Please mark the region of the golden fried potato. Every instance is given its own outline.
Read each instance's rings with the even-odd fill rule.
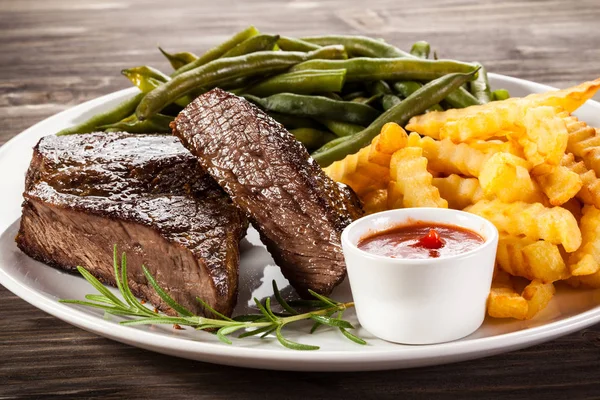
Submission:
[[[596,134],[596,129],[580,121],[575,116],[568,116],[563,119],[565,121],[568,133],[568,138],[567,151],[582,159],[587,167],[594,170],[596,176],[600,176],[600,135]]]
[[[560,206],[565,209],[571,213],[577,221],[580,221],[582,214],[582,204],[575,197]]]
[[[525,134],[516,138],[519,144],[523,147],[525,158],[535,166],[542,164],[558,165],[562,158],[567,147],[568,137],[568,132],[564,121],[556,115],[556,109],[546,106],[544,107],[536,107],[527,109],[524,116],[523,122],[525,129]]]
[[[419,147],[423,150],[423,155],[428,161],[428,168],[433,171],[440,172],[447,174],[460,174],[472,177],[477,177],[484,163],[490,158],[492,154],[482,152],[471,147],[464,143],[456,144],[449,140],[435,140],[429,137],[421,137],[415,133],[410,133],[408,140],[408,146]]]
[[[568,88],[556,91],[550,91],[542,93],[534,94],[529,95],[522,99],[526,107],[541,106],[549,106],[566,110],[568,112],[573,112],[589,99],[591,99],[600,88],[600,78],[593,81],[590,81]]]
[[[505,234],[501,234],[499,240],[497,255],[497,262],[499,267],[504,271],[514,276],[518,276],[547,283],[568,278],[570,275],[569,271],[563,259],[558,246],[542,240],[536,241],[525,238],[512,236]]]
[[[527,302],[528,308],[526,319],[532,319],[537,313],[545,308],[555,294],[555,286],[551,283],[543,283],[534,279],[523,291],[522,296]]]
[[[494,107],[483,108],[478,112],[453,121],[446,122],[440,129],[439,134],[439,139],[449,139],[455,143],[459,143],[474,139],[486,140],[497,136],[513,129],[522,120],[523,110],[518,102],[495,102]]]
[[[477,178],[467,178],[454,174],[451,175],[443,178],[433,178],[432,184],[439,189],[441,197],[447,200],[449,208],[461,210],[470,205],[484,198],[484,194]]]
[[[558,166],[546,164],[542,164],[537,166],[532,170],[532,174],[535,180],[548,198],[551,205],[559,206],[565,203],[579,193],[583,185],[582,179],[580,175],[563,165]],[[561,160],[561,165],[565,161],[563,155],[563,160]]]
[[[506,272],[499,270],[495,271],[487,304],[487,311],[490,316],[496,318],[513,318],[523,320],[527,318],[528,312],[528,304],[526,299],[516,292],[510,276]]]
[[[388,194],[387,189],[377,189],[369,192],[360,197],[363,204],[363,209],[366,215],[387,210],[387,202]]]
[[[514,141],[508,140],[504,141],[496,139],[488,140],[471,140],[466,143],[472,148],[487,154],[488,153],[494,153],[503,152],[512,154],[522,158],[524,158],[523,149]],[[508,137],[509,135],[514,136],[515,132],[510,132],[503,132],[503,136],[504,135]]]
[[[487,120],[485,124],[475,130],[479,132],[495,133],[493,129],[500,130],[498,126],[506,126],[506,122],[496,121],[493,115],[495,111],[507,107],[513,112],[518,108],[525,109],[540,106],[549,106],[573,112],[596,93],[600,87],[600,78],[593,81],[586,82],[576,86],[561,90],[529,95],[523,98],[512,98],[502,101],[491,102],[480,106],[473,106],[462,109],[452,109],[441,112],[432,112],[411,118],[406,129],[436,139],[440,138],[440,132],[444,126],[450,122],[469,117],[485,111]],[[507,116],[506,111],[500,111],[505,117]],[[470,124],[474,123],[471,119]]]
[[[385,188],[389,180],[389,168],[386,166],[382,166],[369,161],[370,146],[366,146],[357,153],[348,155],[342,160],[333,163],[324,169],[326,174],[335,181],[343,183],[351,187],[359,197],[364,193],[372,190]]]
[[[490,159],[485,163],[479,174],[479,181],[485,195],[489,198],[497,198],[506,203],[518,201],[535,202],[540,202],[544,201],[544,196],[539,187],[531,178],[529,171],[531,164],[525,160],[509,153],[500,152],[492,155]]]
[[[390,193],[400,193],[403,197],[403,207],[433,207],[448,208],[447,201],[441,198],[438,189],[432,183],[433,176],[427,171],[427,160],[423,155],[422,149],[417,147],[406,147],[395,152],[392,157],[390,165],[390,180],[394,182],[396,187]],[[397,201],[397,199],[392,199],[392,201]]]
[[[600,209],[600,181],[593,169],[588,169],[583,161],[577,162],[572,152],[565,155],[561,161],[561,166],[577,174],[580,178],[582,183],[582,187],[576,195],[576,197],[586,204],[591,204]]]
[[[573,276],[590,275],[600,271],[600,209],[590,205],[585,205],[582,210],[583,214],[579,224],[581,231],[582,239],[582,243],[579,249],[570,255],[568,262],[570,271]]]
[[[524,202],[504,203],[499,200],[481,200],[472,206],[465,208],[466,211],[482,216],[490,221],[501,231],[516,236],[522,235],[532,240],[542,239],[554,244],[562,244],[567,252],[572,252],[578,249],[581,244],[581,234],[575,218],[570,212],[560,207],[548,208],[539,203],[529,204]]]
[[[387,193],[387,197],[386,201],[387,209],[393,209],[404,208],[404,196],[402,188],[395,180],[390,180],[388,184]]]
[[[379,135],[374,138],[370,146],[368,161],[385,167],[389,167],[392,154],[396,151],[406,146],[408,141],[408,136],[405,130],[396,123],[388,123],[383,126]]]

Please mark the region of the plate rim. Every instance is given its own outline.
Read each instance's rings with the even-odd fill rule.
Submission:
[[[600,321],[600,304],[591,309],[561,320],[517,331],[467,340],[421,346],[400,346],[397,351],[390,347],[365,351],[321,350],[310,352],[303,352],[271,347],[244,347],[186,339],[135,329],[102,319],[95,315],[84,312],[79,307],[63,304],[24,284],[20,283],[0,265],[0,284],[18,297],[37,308],[72,325],[93,333],[119,342],[165,354],[196,360],[244,367],[304,371],[360,371],[405,368],[416,366],[436,365],[467,360],[515,350],[540,343],[587,327]],[[137,88],[127,88],[98,97],[57,113],[35,124],[7,141],[0,149],[0,159],[13,147],[18,146],[18,142],[41,125],[65,119],[72,115],[81,114],[81,110],[89,110],[108,102],[138,92]],[[498,74],[490,73],[491,78],[508,81],[527,86],[532,91],[556,90],[552,87],[523,79]],[[2,228],[2,235],[14,225],[14,221],[7,226]],[[600,108],[600,103],[589,100],[596,107]]]

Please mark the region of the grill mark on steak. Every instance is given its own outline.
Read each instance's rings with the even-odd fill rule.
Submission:
[[[119,250],[127,253],[129,282],[133,293],[169,313],[173,313],[148,284],[140,266],[145,265],[165,290],[180,303],[196,313],[203,311],[195,297],[202,298],[218,311],[230,316],[236,301],[239,258],[239,241],[246,229],[246,220],[222,190],[175,137],[162,135],[134,135],[123,133],[99,133],[64,137],[50,136],[42,138],[36,147],[27,175],[20,231],[16,239],[19,248],[32,257],[55,267],[71,271],[80,264],[103,282],[115,285],[111,260],[113,244],[117,244]]]
[[[281,125],[246,100],[218,89],[214,89],[196,99],[181,112],[172,124],[173,132],[196,157],[206,170],[230,196],[235,204],[245,212],[259,232],[263,241],[286,277],[299,294],[306,297],[310,289],[322,294],[329,294],[333,288],[343,280],[346,270],[340,242],[341,231],[352,221],[363,214],[357,197],[344,185],[340,185],[331,180],[311,158],[303,146]]]

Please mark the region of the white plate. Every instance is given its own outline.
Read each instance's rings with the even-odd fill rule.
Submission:
[[[14,238],[17,231],[24,175],[30,160],[32,148],[41,137],[55,132],[115,104],[134,93],[136,89],[128,89],[95,99],[46,119],[25,131],[0,148],[0,224],[0,231],[5,231],[0,237],[0,283],[13,293],[35,306],[73,325],[117,341],[166,354],[208,362],[246,367],[287,370],[328,371],[351,371],[405,368],[454,362],[482,357],[523,348],[579,330],[600,321],[600,291],[574,291],[565,286],[559,286],[557,295],[543,312],[530,321],[509,321],[487,320],[479,330],[462,340],[443,344],[420,346],[397,345],[378,340],[360,327],[357,333],[368,341],[368,346],[361,346],[343,338],[339,332],[325,329],[313,335],[307,334],[309,325],[290,329],[288,333],[291,339],[321,346],[319,351],[295,351],[282,348],[273,338],[264,340],[250,338],[234,341],[233,345],[222,344],[211,334],[188,329],[180,331],[163,326],[127,327],[118,324],[119,318],[105,316],[97,310],[57,303],[60,298],[82,299],[85,294],[94,293],[93,288],[82,278],[64,273],[32,260],[20,252],[14,244]],[[271,295],[270,282],[275,278],[283,288],[287,283],[260,242],[257,233],[251,229],[242,249],[240,285],[241,289],[236,313],[248,312],[252,295],[261,298]],[[547,86],[504,76],[489,74],[492,87],[508,89],[514,97],[549,90]],[[600,127],[600,104],[590,100],[578,113],[581,119]],[[342,300],[350,298],[350,292],[346,283],[334,291],[333,297]],[[350,320],[356,322],[355,315],[347,313]]]

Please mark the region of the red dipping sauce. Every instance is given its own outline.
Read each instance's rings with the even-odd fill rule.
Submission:
[[[457,255],[471,251],[484,243],[484,239],[475,232],[458,226],[423,222],[417,222],[399,226],[362,238],[358,244],[358,248],[369,253],[392,258],[419,259],[437,258]]]

